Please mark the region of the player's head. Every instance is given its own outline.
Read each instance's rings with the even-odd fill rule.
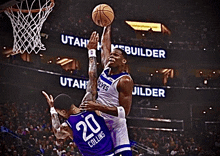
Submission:
[[[63,94],[59,94],[54,100],[54,106],[57,112],[62,116],[67,118],[67,115],[69,111],[73,106],[75,107],[74,103],[73,105],[73,101],[72,99],[69,95],[65,94],[61,93]]]
[[[114,48],[117,50],[121,51],[124,58],[125,59],[127,60],[127,54],[123,49],[119,48]]]
[[[124,50],[119,48],[115,48],[110,54],[109,59],[109,66],[111,67],[124,66],[124,68],[127,64],[127,54]]]

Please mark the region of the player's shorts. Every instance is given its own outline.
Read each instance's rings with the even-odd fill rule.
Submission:
[[[116,154],[120,153],[124,151],[131,151],[130,140],[129,142],[128,132],[127,128],[126,119],[115,117],[114,116],[103,113],[102,112],[102,116],[104,119],[108,128],[109,128],[111,135],[114,147],[115,153]]]

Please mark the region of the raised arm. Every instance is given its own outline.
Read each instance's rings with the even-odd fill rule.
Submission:
[[[104,68],[107,65],[109,56],[110,56],[111,48],[111,25],[110,25],[106,27],[104,27],[101,40],[101,62]]]
[[[54,134],[55,135],[57,139],[64,139],[68,137],[72,138],[71,130],[70,129],[66,123],[60,124],[60,123],[59,119],[58,114],[55,109],[54,106],[54,102],[53,97],[51,94],[50,96],[44,91],[42,91],[42,93],[45,97],[47,100],[47,102],[50,107],[51,119],[52,123],[52,127]]]
[[[87,84],[86,94],[85,95],[83,99],[82,98],[82,103],[86,100],[90,100],[95,101],[97,92],[97,66],[96,51],[99,38],[99,34],[95,31],[91,34],[90,39],[87,45],[89,60],[89,68],[88,70],[89,80]]]

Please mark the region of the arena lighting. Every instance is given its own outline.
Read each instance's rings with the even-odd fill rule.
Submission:
[[[212,124],[220,123],[219,121],[205,121],[205,124],[211,123]]]
[[[41,73],[45,73],[53,75],[57,75],[60,76],[62,74],[58,73],[52,72],[51,71],[41,70],[36,70]]]
[[[126,117],[129,119],[133,119],[144,120],[153,121],[166,122],[172,122],[172,120],[171,119],[167,119],[155,118],[141,117]],[[176,120],[176,122],[181,122],[184,120]]]
[[[68,60],[62,63],[61,62],[61,66],[63,66],[73,61],[73,59],[68,59]]]
[[[48,64],[51,64],[52,62],[52,60],[50,60],[49,59]]]
[[[172,69],[162,69],[160,72],[165,75],[169,75],[172,79],[174,76],[174,70]]]
[[[47,39],[48,39],[48,37],[49,35],[45,33],[40,33],[41,37],[43,37]]]
[[[169,132],[174,131],[184,131],[184,129],[178,129],[164,128],[159,128],[145,127],[139,127],[129,126],[129,128],[138,128],[150,130],[161,131],[171,131]]]
[[[74,61],[74,59],[64,58],[60,59],[60,57],[56,57],[58,58],[55,60],[57,60],[56,64],[58,64],[62,66],[63,66],[69,63]]]
[[[154,32],[161,32],[162,30],[161,23],[157,23],[143,22],[128,21],[124,21],[129,25],[135,30],[147,31],[152,30]]]
[[[166,85],[169,77],[172,78],[174,77],[174,70],[173,69],[169,69],[165,68],[167,69],[161,69],[160,72],[161,73],[163,74],[163,84]]]
[[[177,129],[173,129],[165,128],[147,128],[145,129],[151,130],[164,131],[177,131]]]
[[[58,61],[57,60],[57,64],[60,64],[68,60],[68,58],[64,58]]]
[[[1,53],[4,54],[6,54],[4,55],[11,54],[12,53],[12,49],[10,49]]]
[[[125,21],[127,24],[131,26],[134,30],[141,31],[145,31],[160,32],[169,34],[171,33],[169,29],[164,26],[163,24],[159,23],[145,22],[129,21]]]
[[[15,55],[21,53],[19,52],[13,52],[12,48],[9,49],[1,53],[4,55],[6,55],[6,57],[14,56]]]
[[[133,107],[133,109],[148,110],[154,111],[158,111],[160,109],[156,108],[151,108],[139,107]]]
[[[2,52],[3,55],[6,55],[6,57],[10,57],[10,54],[12,56],[20,53],[18,52],[13,52],[13,49],[11,48],[7,49],[5,46],[5,48],[3,48],[8,50]]]

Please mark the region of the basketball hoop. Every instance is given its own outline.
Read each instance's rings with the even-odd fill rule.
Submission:
[[[46,49],[43,43],[42,45],[40,32],[43,24],[52,10],[54,6],[55,5],[54,0],[32,0],[29,2],[30,0],[25,0],[15,5],[8,8],[4,11],[6,15],[10,18],[12,24],[13,30],[14,41],[13,48],[13,52],[19,53],[23,53],[26,52],[29,54],[34,51],[36,55],[40,50],[46,50]],[[43,1],[45,2],[40,2]],[[43,3],[45,4],[40,4]]]

